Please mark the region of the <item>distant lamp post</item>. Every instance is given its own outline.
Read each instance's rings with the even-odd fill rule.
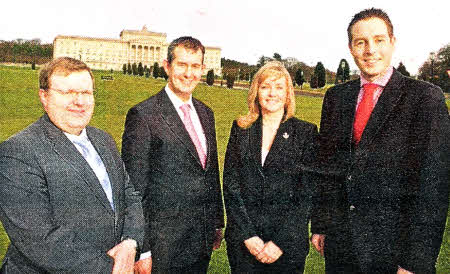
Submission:
[[[434,78],[434,69],[435,53],[433,52],[430,53],[431,67],[431,81],[433,84]]]

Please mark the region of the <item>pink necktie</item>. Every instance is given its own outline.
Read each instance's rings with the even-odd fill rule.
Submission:
[[[354,124],[353,129],[353,134],[355,143],[358,144],[361,138],[362,134],[369,119],[372,111],[374,107],[373,97],[374,93],[379,85],[371,83],[363,85],[364,93],[363,97],[357,109],[355,116]]]
[[[203,168],[205,168],[206,162],[206,155],[202,147],[198,136],[196,132],[190,116],[190,106],[189,104],[185,104],[180,107],[184,115],[184,117],[183,122],[185,127],[188,132],[190,137],[194,144],[201,162]]]

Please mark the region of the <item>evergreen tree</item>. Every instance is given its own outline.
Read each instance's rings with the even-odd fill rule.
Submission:
[[[336,73],[335,84],[338,84],[343,82],[343,68],[339,65]]]
[[[302,86],[305,81],[303,72],[301,68],[298,68],[298,69],[295,74],[295,81],[297,84],[298,85],[302,88]]]
[[[143,76],[144,74],[143,66],[141,62],[139,62],[138,67],[138,74],[139,76]]]
[[[235,77],[234,75],[228,74],[226,77],[226,82],[227,88],[232,89],[234,85]]]
[[[278,61],[282,61],[281,55],[278,53],[274,53],[273,58],[274,59]]]
[[[132,73],[132,67],[130,63],[128,63],[127,67],[127,71],[128,75],[131,75]]]
[[[339,63],[339,64],[336,75],[335,84],[342,83],[346,81],[350,80],[350,70],[349,65],[346,59],[341,59]]]
[[[400,62],[398,68],[397,67],[398,72],[399,72],[405,76],[406,76],[410,77],[410,73],[406,70],[406,68],[402,62]]]
[[[317,87],[319,87],[320,88],[325,86],[326,82],[326,72],[324,67],[322,63],[320,62],[318,62],[314,70],[314,74],[317,78]]]
[[[310,83],[310,87],[314,89],[318,87],[318,79],[316,74],[313,74],[311,77]]]
[[[125,64],[124,63],[122,68],[123,70],[123,74],[127,74],[127,65]]]
[[[149,78],[150,74],[150,71],[148,67],[147,66],[146,64],[144,67],[144,74],[146,78]]]
[[[210,86],[212,86],[214,83],[214,72],[212,69],[208,71],[206,79],[206,83]]]
[[[156,79],[159,75],[159,66],[157,62],[155,62],[153,66],[153,77]]]
[[[133,75],[138,75],[138,72],[136,63],[133,63],[132,66],[132,71]]]

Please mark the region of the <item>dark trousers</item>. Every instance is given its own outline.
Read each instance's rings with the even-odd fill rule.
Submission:
[[[167,274],[172,273],[176,274],[180,273],[181,274],[185,273],[188,274],[202,274],[207,273],[209,265],[210,259],[209,257],[204,257],[195,263],[191,265],[180,267],[172,267],[168,269],[152,269],[152,274],[155,273],[163,273]]]
[[[344,232],[337,237],[330,236],[326,236],[324,250],[325,254],[325,270],[327,274],[363,274],[367,273],[374,274],[396,274],[399,267],[391,262],[374,262],[369,265],[361,266],[357,256],[355,256],[353,245],[351,237],[345,236]]]

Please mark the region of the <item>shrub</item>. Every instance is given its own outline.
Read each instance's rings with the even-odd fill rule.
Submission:
[[[214,72],[212,69],[208,71],[206,79],[206,83],[210,86],[212,86],[214,83]]]

